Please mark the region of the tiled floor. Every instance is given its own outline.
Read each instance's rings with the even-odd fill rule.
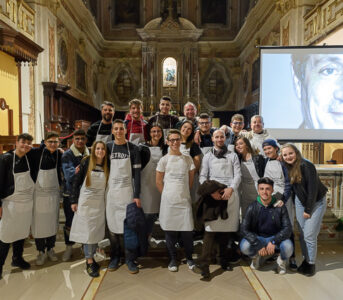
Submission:
[[[318,248],[318,272],[314,277],[309,278],[291,272],[283,276],[274,273],[274,265],[268,265],[257,271],[253,271],[248,267],[236,266],[232,272],[224,272],[217,266],[211,266],[213,278],[210,282],[201,281],[199,276],[188,270],[187,265],[181,265],[178,273],[172,273],[167,270],[167,259],[161,258],[147,258],[140,261],[142,267],[138,275],[129,274],[124,264],[116,272],[106,272],[106,260],[102,265],[104,277],[93,281],[85,272],[85,266],[79,248],[74,250],[74,261],[66,263],[60,262],[53,263],[49,262],[43,267],[34,267],[34,261],[37,253],[33,244],[27,243],[25,250],[25,258],[33,264],[31,270],[21,271],[10,266],[10,253],[4,267],[3,278],[0,282],[0,299],[10,300],[15,299],[35,300],[46,299],[81,299],[85,294],[85,299],[91,299],[95,293],[95,299],[183,299],[256,299],[260,298],[271,299],[343,299],[343,243],[322,242]],[[56,251],[60,259],[65,245],[60,241],[56,246]],[[300,263],[300,256],[297,257]]]

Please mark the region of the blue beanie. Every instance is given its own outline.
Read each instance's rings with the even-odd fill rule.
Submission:
[[[279,148],[279,147],[276,141],[272,139],[266,139],[262,144],[263,149],[265,146],[271,146],[275,148]]]

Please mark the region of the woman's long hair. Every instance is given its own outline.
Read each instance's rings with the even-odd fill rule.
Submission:
[[[189,149],[192,145],[194,141],[194,137],[195,133],[194,130],[194,126],[192,122],[188,120],[187,120],[183,122],[181,127],[180,128],[180,133],[182,128],[186,123],[187,123],[191,125],[192,129],[192,131],[189,137],[187,138],[186,143],[186,149]]]
[[[162,135],[160,141],[159,139],[158,145],[162,150],[165,144],[164,141],[164,134],[163,130],[162,125],[156,122],[151,125],[149,130],[148,135],[147,143],[150,144],[151,144],[151,140],[152,140],[150,132],[153,127],[158,127],[162,131]]]
[[[243,159],[242,154],[238,153],[236,149],[236,144],[239,140],[243,140],[244,144],[245,142],[246,148],[248,153],[252,155],[256,155],[256,153],[253,149],[249,140],[249,139],[243,136],[239,136],[236,140],[235,142],[235,146],[234,150],[236,154],[237,154],[240,159]]]
[[[302,179],[302,177],[300,165],[302,160],[302,156],[300,152],[297,147],[294,144],[288,143],[281,146],[281,153],[282,159],[286,166],[288,170],[290,181],[291,184],[298,183],[300,183]],[[282,150],[286,148],[290,148],[293,149],[296,154],[296,159],[293,165],[287,164],[288,163],[284,161],[282,154]]]
[[[91,149],[90,159],[88,168],[86,176],[86,187],[89,187],[91,184],[91,172],[95,169],[96,165],[96,160],[95,151],[97,144],[102,144],[104,147],[105,151],[105,155],[103,159],[102,166],[105,175],[106,181],[107,182],[109,175],[109,171],[107,157],[107,149],[106,144],[102,141],[95,141],[92,146]]]

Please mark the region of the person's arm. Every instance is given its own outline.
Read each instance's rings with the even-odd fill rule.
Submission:
[[[97,126],[97,122],[95,123],[93,123],[88,129],[86,134],[87,140],[87,144],[86,142],[87,147],[91,147],[96,138],[97,130],[100,125],[100,122]]]
[[[164,185],[164,182],[163,181],[165,173],[163,172],[156,171],[156,186],[159,192],[162,194],[163,189]]]
[[[276,209],[280,209],[281,211],[281,229],[274,237],[275,244],[279,244],[283,241],[289,238],[291,238],[290,237],[292,233],[292,226],[288,215],[287,208],[284,206],[281,207]]]
[[[89,158],[83,160],[80,165],[80,170],[73,178],[71,193],[70,198],[70,202],[72,205],[75,204],[77,205],[80,194],[80,190],[83,183],[85,179],[87,173],[89,162]],[[77,210],[72,210],[75,211]]]
[[[200,171],[199,180],[199,181],[201,185],[205,180],[207,180],[209,176],[209,172],[210,154],[212,152],[209,152],[203,157]]]
[[[237,154],[233,153],[232,154],[231,159],[234,176],[234,178],[231,184],[231,185],[224,189],[224,194],[222,195],[222,199],[225,200],[229,200],[231,197],[233,192],[238,189],[239,185],[241,181],[241,174],[240,163]]]
[[[313,208],[314,205],[316,201],[318,192],[317,179],[317,172],[314,165],[310,162],[308,161],[304,161],[304,165],[302,167],[301,165],[302,175],[305,183],[305,187],[304,187],[307,194],[306,204],[304,208],[304,214],[307,213],[305,214],[311,215]]]
[[[251,204],[246,211],[246,213],[242,221],[241,228],[241,233],[242,237],[246,239],[252,246],[256,246],[258,243],[257,235],[256,233],[251,231],[250,229],[252,226],[251,222],[253,217],[253,207]]]
[[[141,158],[141,169],[142,171],[149,162],[150,160],[150,151],[148,146],[144,145],[140,144],[142,145],[139,145],[139,150]]]
[[[131,156],[130,154],[132,166],[132,172],[134,184],[134,197],[133,201],[136,203],[137,207],[141,207],[140,197],[141,183],[141,159],[138,146],[132,144],[129,146],[133,147],[129,150],[132,151]]]
[[[75,175],[75,167],[68,152],[64,153],[64,155],[63,153],[61,165],[62,163],[62,169],[66,183],[67,192],[69,192],[70,194],[71,186],[72,182]]]
[[[282,199],[284,203],[286,203],[290,197],[291,195],[292,188],[289,177],[287,168],[286,167],[283,162],[279,162],[281,163],[284,176],[285,186],[283,195],[283,199]]]

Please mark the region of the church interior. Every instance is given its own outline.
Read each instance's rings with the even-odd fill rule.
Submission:
[[[213,119],[213,126],[229,125],[232,115],[239,113],[247,120],[259,113],[260,89],[260,47],[341,45],[343,40],[343,1],[336,0],[74,0],[0,0],[0,154],[13,149],[18,135],[26,131],[34,137],[34,144],[40,144],[46,132],[53,130],[60,134],[66,146],[74,130],[87,128],[101,117],[100,106],[106,100],[115,105],[115,118],[124,119],[131,99],[138,98],[143,102],[144,116],[147,120],[158,111],[160,99],[164,94],[172,98],[172,113],[182,117],[184,104],[190,101],[196,105],[199,113],[208,113]],[[3,278],[0,282],[0,299],[225,299],[231,297],[238,299],[343,299],[343,235],[337,226],[343,216],[343,142],[296,142],[304,157],[316,164],[321,180],[328,188],[327,207],[319,237],[317,274],[311,278],[289,273],[282,277],[278,276],[270,266],[254,272],[244,262],[234,267],[233,271],[224,273],[212,266],[215,276],[211,282],[202,282],[183,265],[176,274],[166,272],[165,251],[152,250],[149,256],[142,259],[142,269],[138,275],[132,275],[121,269],[112,273],[106,271],[106,254],[103,260],[100,278],[91,279],[83,269],[84,260],[81,252],[70,262],[50,262],[43,268],[35,266],[23,272],[12,269],[8,260],[4,267]],[[29,238],[25,243],[25,258],[33,261],[35,253],[34,244]],[[61,257],[63,249],[63,229],[57,234],[56,253]],[[61,209],[59,226],[63,228],[64,217]],[[173,84],[165,84],[167,76],[173,77]],[[274,111],[280,114],[276,97]],[[173,73],[167,67],[173,65]]]

